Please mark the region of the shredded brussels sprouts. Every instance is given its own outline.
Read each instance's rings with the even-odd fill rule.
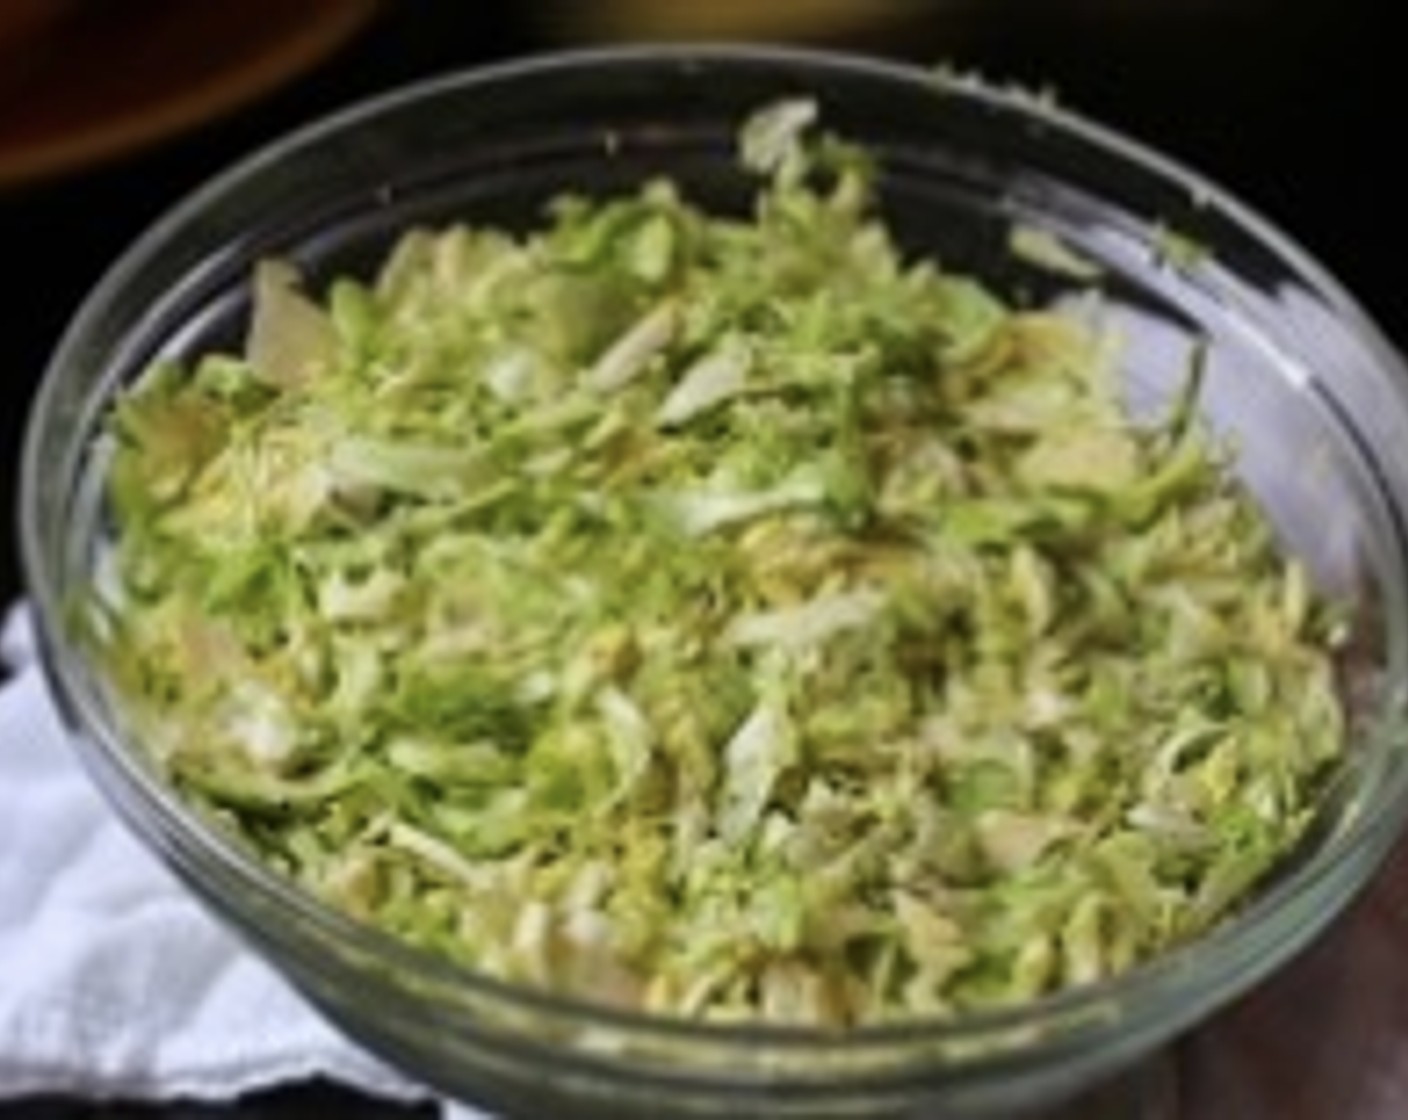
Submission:
[[[261,265],[247,351],[158,366],[115,405],[110,422],[115,591],[96,594],[91,628],[126,718],[168,778],[273,867],[343,911],[488,973],[618,1005],[681,1016],[840,1025],[1007,1005],[1124,970],[1220,920],[1300,838],[1345,736],[1331,667],[1338,622],[1230,478],[1228,453],[1193,422],[1195,383],[1164,424],[1136,428],[1121,411],[1108,342],[1068,313],[1017,308],[972,278],[903,256],[877,211],[866,153],[814,130],[815,106],[787,101],[752,119],[739,147],[762,184],[748,217],[706,214],[663,180],[616,198],[562,197],[534,233],[459,226],[406,233],[372,282],[343,278],[314,295],[286,263]]]

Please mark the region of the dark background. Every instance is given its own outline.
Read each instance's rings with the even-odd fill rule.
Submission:
[[[1222,183],[1290,233],[1355,291],[1400,347],[1408,345],[1408,302],[1398,281],[1408,240],[1398,216],[1408,191],[1402,151],[1402,53],[1387,21],[1393,6],[1368,0],[916,0],[899,17],[855,22],[842,29],[795,23],[785,33],[790,41],[859,48],[928,63],[942,60],[1031,87],[1053,87],[1062,102],[1167,151]],[[363,96],[433,73],[585,40],[581,14],[597,3],[492,5],[478,0],[387,0],[376,17],[334,55],[276,89],[181,134],[97,167],[0,190],[0,363],[7,395],[0,413],[0,524],[12,525],[20,439],[29,400],[62,329],[100,273],[159,214],[223,166],[290,128]],[[166,1116],[200,1117],[388,1114],[384,1105],[361,1112],[346,1095],[311,1089],[257,1098],[236,1111],[176,1106]],[[147,1116],[145,1109],[50,1099],[0,1107],[0,1120]],[[0,554],[0,591],[7,600],[21,591],[12,532],[5,531]],[[167,0],[106,0],[137,17]],[[0,85],[0,119],[4,97],[22,95],[23,85]]]

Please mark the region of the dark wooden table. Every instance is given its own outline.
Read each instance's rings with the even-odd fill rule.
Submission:
[[[1288,967],[1186,1039],[1176,1050],[1177,1117],[1249,1120],[1402,1120],[1408,1116],[1408,843],[1401,843],[1365,894],[1330,931]]]
[[[948,60],[1032,86],[1055,86],[1063,101],[1179,156],[1234,190],[1294,234],[1362,297],[1401,346],[1408,344],[1408,303],[1401,276],[1408,243],[1399,218],[1408,187],[1398,142],[1400,43],[1387,22],[1393,7],[1373,0],[1154,0],[1132,6],[1113,0],[981,0],[917,0],[904,32],[831,43],[882,50],[922,61]],[[335,56],[265,95],[152,147],[56,179],[0,189],[0,241],[11,279],[4,283],[0,355],[12,406],[0,411],[0,522],[11,524],[17,447],[27,400],[59,332],[102,268],[163,210],[225,164],[287,129],[362,96],[411,79],[564,42],[551,0],[514,5],[468,4],[460,0],[391,1],[376,21]],[[1402,844],[1359,902],[1315,945],[1265,984],[1132,1073],[1068,1109],[1067,1116],[1189,1120],[1400,1120],[1408,1117],[1408,846]],[[298,1086],[223,1107],[180,1101],[162,1107],[60,1098],[0,1105],[0,1120],[106,1117],[127,1120],[231,1120],[434,1115],[363,1100],[331,1086]],[[11,542],[0,538],[0,600],[21,590]],[[183,0],[125,0],[128,17]]]

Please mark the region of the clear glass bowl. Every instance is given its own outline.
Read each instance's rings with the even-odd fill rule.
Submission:
[[[976,1115],[1058,1098],[1133,1061],[1249,987],[1315,937],[1367,880],[1400,830],[1408,803],[1400,686],[1408,677],[1408,369],[1343,289],[1283,235],[1210,183],[1141,146],[1024,93],[868,60],[797,51],[719,47],[615,50],[548,57],[440,79],[349,110],[258,152],[175,208],[122,258],[92,293],[58,347],[34,408],[25,451],[21,504],[24,557],[54,691],[91,774],[127,821],[205,901],[351,1035],[448,1094],[516,1113],[572,1115],[847,1117],[912,1114]],[[66,622],[66,603],[91,576],[107,530],[94,432],[112,395],[155,358],[238,342],[248,309],[250,263],[270,252],[294,259],[317,283],[337,273],[366,270],[407,225],[455,218],[525,227],[559,190],[610,192],[662,172],[713,208],[739,208],[751,189],[733,160],[733,131],[747,112],[783,95],[817,96],[827,125],[870,146],[880,162],[884,211],[909,249],[1033,299],[1058,298],[1077,284],[1008,251],[1013,224],[1053,235],[1102,269],[1106,311],[1126,332],[1131,407],[1147,410],[1171,392],[1193,340],[1206,339],[1210,369],[1203,404],[1213,425],[1236,436],[1245,481],[1323,586],[1359,598],[1364,635],[1351,760],[1305,851],[1240,914],[1208,935],[1118,979],[997,1014],[838,1032],[686,1023],[611,1011],[498,982],[409,949],[328,909],[260,866],[176,800],[124,732]]]

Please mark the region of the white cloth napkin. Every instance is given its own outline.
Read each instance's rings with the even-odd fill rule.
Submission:
[[[41,1092],[146,1101],[179,1097],[218,1101],[316,1076],[373,1094],[405,1101],[432,1099],[429,1092],[395,1073],[336,1033],[298,994],[203,911],[167,870],[131,837],[91,785],[62,731],[36,663],[26,611],[12,610],[0,638],[0,657],[11,674],[0,687],[0,1100]],[[449,1105],[447,1114],[468,1120],[480,1114]]]

